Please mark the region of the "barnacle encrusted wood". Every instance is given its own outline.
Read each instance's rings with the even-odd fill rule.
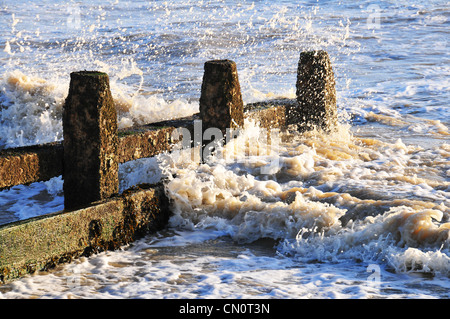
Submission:
[[[169,202],[162,184],[154,185],[141,185],[126,191],[121,196],[114,196],[103,201],[93,203],[91,206],[77,210],[65,211],[41,216],[0,226],[0,284],[36,271],[47,270],[58,264],[70,261],[81,256],[88,256],[97,252],[116,249],[122,245],[127,244],[144,235],[164,228],[167,224],[170,213]]]
[[[202,120],[203,129],[212,128],[217,128],[221,130],[224,137],[227,128],[233,128],[242,127],[244,123],[244,106],[241,93],[236,63],[230,60],[212,60],[206,62],[204,66],[204,73],[201,91],[200,104],[200,116]]]
[[[118,149],[117,116],[109,85],[109,78],[107,74],[93,71],[82,71],[71,73],[69,93],[63,109],[64,151],[64,186],[65,208],[69,209],[81,207],[95,201],[105,199],[118,192],[118,166],[117,153]]]
[[[298,67],[296,89],[298,105],[292,112],[293,122],[298,124],[301,129],[310,129],[317,127],[327,130],[331,129],[337,122],[337,116],[336,95],[334,74],[328,53],[322,50],[312,51],[301,52]]]

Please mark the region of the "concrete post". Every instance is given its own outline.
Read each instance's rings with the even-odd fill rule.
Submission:
[[[64,153],[64,186],[65,208],[69,210],[81,207],[99,200],[105,199],[117,193],[119,184],[118,177],[118,164],[117,155],[118,149],[117,116],[116,111],[109,87],[109,79],[107,74],[98,72],[84,71],[71,73],[69,93],[63,109]]]
[[[321,50],[315,51],[301,52],[299,61],[296,88],[298,105],[296,109],[292,110],[293,119],[289,122],[298,122],[300,129],[304,130],[313,128],[316,126],[325,130],[328,130],[337,123],[337,116],[336,95],[334,74],[329,57],[327,52]]]

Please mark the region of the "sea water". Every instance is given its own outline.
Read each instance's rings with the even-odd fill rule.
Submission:
[[[335,74],[340,123],[336,132],[313,131],[301,134],[293,130],[276,133],[278,143],[268,142],[266,132],[248,120],[242,133],[202,164],[192,160],[190,150],[180,150],[120,165],[120,191],[138,183],[164,180],[173,213],[168,228],[115,251],[105,252],[0,286],[1,298],[412,298],[450,298],[450,151],[449,64],[450,4],[445,1],[365,1],[355,2],[289,1],[42,1],[4,0],[0,2],[0,148],[7,148],[62,140],[62,107],[69,88],[70,71],[97,70],[108,73],[121,127],[186,116],[197,113],[204,62],[213,59],[230,59],[236,61],[244,103],[294,97],[297,66],[300,51],[324,49],[329,53]],[[61,176],[46,182],[14,187],[0,192],[0,220],[2,224],[64,209]]]

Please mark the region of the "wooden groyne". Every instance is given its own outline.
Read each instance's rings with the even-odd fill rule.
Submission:
[[[117,116],[109,85],[108,75],[100,72],[83,71],[71,73],[70,89],[63,110],[63,122],[64,138],[62,142],[0,150],[0,189],[47,180],[62,175],[64,182],[64,211],[49,214],[0,226],[0,284],[33,272],[51,268],[58,264],[97,252],[117,248],[134,240],[147,233],[164,228],[167,224],[170,214],[170,202],[166,195],[163,184],[136,186],[119,194],[118,165],[122,163],[170,151],[182,138],[173,132],[183,128],[193,133],[196,121],[202,121],[202,133],[214,128],[223,134],[226,129],[243,127],[245,118],[255,119],[264,128],[284,128],[291,124],[296,124],[302,129],[315,125],[328,128],[335,122],[336,104],[333,73],[328,55],[323,51],[302,53],[299,63],[297,86],[297,100],[281,100],[243,105],[236,64],[229,60],[206,61],[200,100],[200,113],[188,117],[122,129],[117,129]]]

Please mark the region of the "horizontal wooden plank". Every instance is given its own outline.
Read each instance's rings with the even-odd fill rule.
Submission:
[[[0,151],[0,190],[17,185],[49,180],[49,179],[63,174],[63,146],[61,142],[56,142],[40,145],[7,149]],[[172,147],[177,141],[173,139],[173,131],[181,127],[189,129],[193,137],[194,120],[199,119],[198,114],[190,117],[166,121],[128,128],[119,130],[118,161],[122,163],[142,158],[152,157],[166,151],[170,151]],[[291,100],[257,103],[246,106],[245,117],[257,120],[262,127],[285,127],[288,123],[286,118]]]
[[[0,189],[7,188],[17,185],[49,180],[50,178],[61,175],[63,170],[63,148],[62,143],[55,142],[47,144],[25,147],[7,149],[0,151]]]
[[[156,185],[142,185],[125,192],[121,196],[117,196],[104,201],[94,203],[89,207],[73,211],[60,212],[0,226],[0,284],[36,271],[49,269],[57,264],[69,261],[80,256],[87,256],[98,251],[117,249],[122,245],[133,241],[149,232],[159,230],[166,226],[170,213],[168,201],[162,184]]]

